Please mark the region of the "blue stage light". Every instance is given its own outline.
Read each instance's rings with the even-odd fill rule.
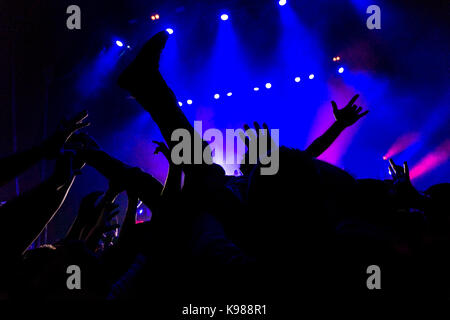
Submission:
[[[260,88],[256,87],[255,86],[254,91],[259,91],[259,89]]]
[[[301,81],[300,77],[295,77],[294,81],[298,83],[299,82]]]
[[[232,96],[232,92],[228,92],[227,95],[228,97]]]
[[[219,99],[220,97],[220,95],[219,94],[215,94],[214,97],[215,99]]]
[[[166,31],[168,34],[173,34],[174,30],[171,28],[167,28]]]
[[[188,101],[187,99],[187,104],[190,105],[194,102],[193,101],[189,99]]]
[[[222,14],[221,16],[221,20],[225,21],[229,19],[229,16],[226,14]]]
[[[310,80],[314,79],[314,74],[310,74],[309,77],[309,79],[312,79]]]
[[[285,0],[280,0],[279,3],[280,6],[282,6],[286,5],[287,1]]]
[[[338,70],[339,73],[343,73],[344,72],[344,68],[342,67],[341,66]]]
[[[179,100],[178,104],[180,107],[184,104],[180,101]]]
[[[268,89],[270,89],[272,87],[271,83],[266,83],[265,87]]]
[[[117,46],[122,47],[124,46],[122,45],[124,45],[122,41],[118,40],[115,42]]]

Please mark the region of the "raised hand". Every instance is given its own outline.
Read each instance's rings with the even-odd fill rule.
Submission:
[[[64,120],[61,124],[61,128],[58,130],[43,143],[42,146],[45,156],[49,158],[55,158],[59,154],[61,149],[63,146],[75,132],[90,125],[90,122],[83,122],[88,116],[88,112],[85,110],[68,120]]]
[[[263,123],[263,131],[257,122],[253,123],[255,129],[253,131],[248,124],[244,124],[244,128],[245,134],[240,131],[240,137],[244,143],[247,149],[244,155],[243,162],[240,167],[241,172],[245,175],[249,173],[255,165],[260,162],[258,149],[259,147],[259,139],[267,139],[267,155],[270,155],[272,151],[272,146],[275,146],[275,143],[270,135],[270,131],[266,123]],[[257,158],[252,160],[250,151],[251,147],[251,144],[254,144],[255,148],[254,152]],[[256,164],[251,162],[256,162]]]
[[[392,160],[394,159],[389,159],[389,172],[395,182],[410,182],[409,171],[409,169],[406,160],[403,164],[403,167],[395,164],[396,163]]]
[[[334,116],[337,123],[341,126],[345,128],[350,126],[357,122],[361,118],[368,114],[368,110],[361,112],[363,107],[359,106],[359,108],[355,103],[359,96],[357,93],[348,103],[344,108],[338,109],[337,105],[335,101],[331,101]]]
[[[389,172],[393,179],[393,189],[395,192],[395,196],[398,205],[402,208],[419,208],[423,205],[423,201],[425,197],[416,190],[410,181],[409,170],[406,160],[403,164],[403,166],[396,165],[393,159],[389,159]]]
[[[88,152],[96,151],[100,151],[101,149],[99,145],[97,143],[92,137],[85,133],[75,133],[71,135],[71,136],[67,141],[65,145],[65,148],[69,149],[76,150],[81,154]]]

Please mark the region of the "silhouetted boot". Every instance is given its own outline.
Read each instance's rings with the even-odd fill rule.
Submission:
[[[168,38],[168,33],[165,31],[161,31],[156,34],[145,43],[135,59],[121,74],[118,79],[118,85],[122,88],[133,94],[138,94],[142,92],[142,90],[148,90],[155,86],[158,87],[161,85],[161,81],[165,84],[159,71],[159,60]]]

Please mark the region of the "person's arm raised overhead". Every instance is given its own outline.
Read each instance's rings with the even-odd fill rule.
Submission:
[[[276,142],[272,137],[268,125],[264,122],[262,126],[263,128],[262,130],[260,126],[257,121],[253,122],[254,130],[247,124],[244,124],[243,128],[245,132],[240,132],[240,139],[244,142],[246,149],[242,160],[240,166],[240,170],[244,175],[248,175],[252,171],[254,167],[261,164],[262,159],[271,155],[272,151],[278,148],[277,140]],[[260,148],[263,144],[267,150],[260,150]],[[262,139],[266,141],[263,143],[261,143]]]
[[[396,165],[392,158],[389,161],[389,172],[392,177],[393,181],[394,195],[398,205],[404,208],[424,208],[427,204],[428,198],[415,189],[411,182],[409,174],[409,170],[407,162],[405,161],[402,166]]]
[[[357,100],[359,96],[358,94],[353,97],[345,107],[339,110],[335,101],[331,101],[335,121],[326,132],[311,143],[311,144],[305,151],[314,157],[318,157],[329,148],[332,144],[345,129],[350,126],[357,122],[361,118],[368,114],[368,110],[362,112],[362,107],[353,103]]]
[[[58,156],[63,146],[72,135],[77,131],[91,124],[83,121],[88,117],[87,111],[82,111],[72,118],[68,120],[63,121],[60,128],[42,143],[34,148],[5,157],[0,159],[0,187],[19,175],[42,159],[47,158],[52,159]]]
[[[89,136],[85,134],[76,134],[69,142],[73,144],[75,149],[79,149],[79,152],[83,160],[98,171],[114,185],[118,192],[129,190],[136,193],[141,200],[152,210],[156,208],[159,204],[160,196],[163,187],[159,181],[151,175],[136,167],[132,167],[113,157],[101,149],[95,141]]]

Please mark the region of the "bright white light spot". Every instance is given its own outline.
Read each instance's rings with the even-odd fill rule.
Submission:
[[[300,82],[301,78],[300,80],[300,77],[296,77],[294,80],[296,81],[294,82],[298,82],[296,83]]]
[[[259,91],[259,89],[260,88],[256,87],[255,86],[254,91]]]
[[[280,0],[279,3],[280,6],[282,6],[286,5],[287,1],[285,0]]]
[[[214,97],[215,99],[219,99],[220,97],[220,95],[219,94],[215,94]]]
[[[173,34],[174,30],[171,28],[167,28],[166,31],[168,34]]]
[[[344,72],[344,68],[342,67],[341,66],[338,70],[339,73],[343,73]]]
[[[118,40],[115,42],[117,46],[122,47],[123,47],[124,44],[122,44],[124,43],[119,40]]]
[[[228,97],[232,96],[232,92],[228,92],[227,95]]]
[[[193,102],[193,101],[189,99],[188,101],[187,99],[187,104],[191,105]]]
[[[266,83],[265,87],[268,89],[270,89],[272,87],[271,83]]]
[[[184,104],[180,101],[179,100],[178,104],[180,107]]]
[[[309,77],[309,79],[312,79],[310,80],[314,79],[314,74],[310,74]]]
[[[226,14],[222,14],[221,16],[221,20],[225,21],[229,19],[229,16]]]

